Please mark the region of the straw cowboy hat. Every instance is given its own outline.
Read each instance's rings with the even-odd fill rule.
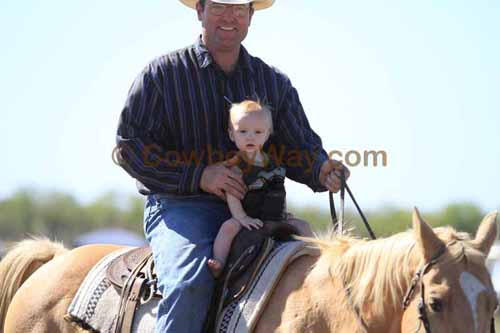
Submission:
[[[242,4],[253,3],[253,7],[255,10],[259,10],[267,8],[273,5],[273,4],[275,0],[210,0],[213,2],[225,4]],[[180,0],[182,3],[191,8],[196,9],[196,4],[199,0]]]

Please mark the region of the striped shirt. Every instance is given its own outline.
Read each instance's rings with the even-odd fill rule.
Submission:
[[[120,165],[137,181],[139,192],[143,194],[165,194],[189,195],[203,193],[199,186],[203,170],[207,165],[224,160],[238,150],[228,135],[228,112],[231,102],[240,102],[246,99],[257,99],[271,107],[274,131],[264,148],[275,163],[285,167],[289,178],[307,185],[315,191],[327,190],[319,183],[319,171],[322,164],[328,157],[322,146],[321,139],[310,127],[296,91],[287,76],[256,57],[251,56],[242,45],[236,68],[231,74],[225,74],[215,62],[199,37],[197,42],[185,48],[160,57],[151,62],[134,81],[121,114],[117,134],[117,143]]]

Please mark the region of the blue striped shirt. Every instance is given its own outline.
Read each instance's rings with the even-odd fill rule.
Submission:
[[[231,74],[225,74],[215,62],[199,37],[195,44],[160,57],[151,62],[134,81],[121,114],[117,134],[117,146],[120,152],[120,164],[137,182],[139,191],[143,194],[159,194],[166,193],[184,195],[202,193],[199,184],[203,170],[207,165],[227,159],[238,149],[228,137],[228,112],[231,102],[240,102],[246,99],[258,99],[272,108],[274,131],[264,148],[276,163],[285,167],[289,178],[307,185],[315,191],[327,190],[319,183],[319,171],[322,163],[328,158],[318,135],[311,129],[295,89],[286,75],[266,64],[259,58],[251,56],[242,45],[236,68]]]

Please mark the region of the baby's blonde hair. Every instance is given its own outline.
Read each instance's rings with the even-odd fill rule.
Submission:
[[[273,123],[271,110],[269,106],[261,104],[260,101],[249,100],[245,100],[240,103],[233,103],[230,110],[229,125],[229,129],[232,130],[233,128],[232,124],[240,119],[244,115],[249,114],[255,112],[260,112],[266,117],[269,124],[270,133],[274,132],[273,131]]]

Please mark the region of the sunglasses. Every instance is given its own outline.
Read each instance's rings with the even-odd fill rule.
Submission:
[[[235,16],[239,17],[243,17],[247,15],[249,11],[250,5],[228,5],[217,3],[210,3],[209,6],[209,11],[212,15],[216,16],[220,16],[224,14],[228,8],[230,9],[232,14]]]

